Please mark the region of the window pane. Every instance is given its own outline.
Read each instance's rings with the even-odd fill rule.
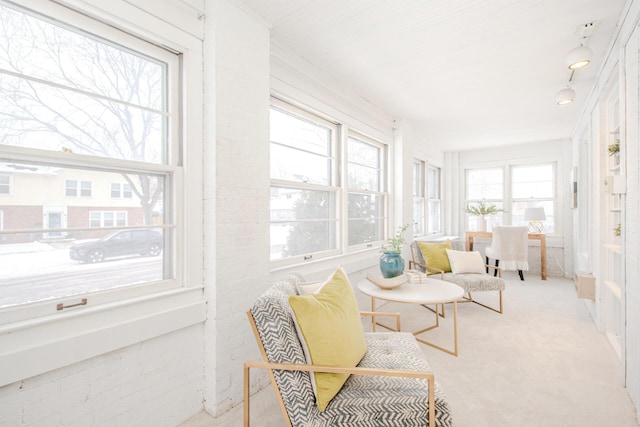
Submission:
[[[10,194],[10,189],[11,189],[10,185],[11,181],[11,176],[9,175],[0,175],[0,194]]]
[[[92,193],[92,183],[87,181],[82,181],[81,184],[81,197],[91,197]]]
[[[381,173],[382,151],[381,147],[352,138],[348,138],[348,184],[351,189],[355,189],[375,191],[382,191]]]
[[[434,199],[440,199],[440,168],[429,167],[428,176],[429,194],[429,198]]]
[[[380,166],[380,151],[379,147],[373,145],[351,137],[349,138],[348,153],[348,162],[370,167],[368,168],[378,169]]]
[[[3,29],[0,33],[0,67],[13,74],[4,74],[0,82],[0,127],[6,130],[1,144],[55,151],[68,149],[76,153],[105,157],[160,163],[165,161],[165,146],[168,124],[166,78],[166,64],[58,23],[54,23],[0,5],[0,19]]]
[[[326,157],[280,145],[275,144],[271,144],[270,149],[270,159],[271,178],[324,185],[330,185],[330,170],[331,160]]]
[[[116,183],[112,183],[111,186],[111,197],[116,198],[120,197],[120,185]]]
[[[379,191],[381,187],[380,182],[379,170],[353,164],[349,164],[349,186],[351,189],[355,189],[375,191]]]
[[[279,259],[336,248],[336,227],[334,198],[336,193],[325,191],[318,191],[278,187],[272,187],[270,208],[271,222],[271,259]]]
[[[79,184],[75,181],[71,181],[67,180],[69,181],[65,181],[65,188],[66,188],[65,192],[65,196],[72,197],[78,196],[77,195],[77,184]]]
[[[283,111],[273,106],[270,111],[270,140],[272,142],[323,156],[330,156],[331,129],[297,115],[293,115]]]
[[[337,248],[336,237],[336,223],[328,221],[316,221],[318,222],[302,223],[296,222],[272,223],[270,228],[271,236],[271,243],[270,260],[284,259],[289,257],[305,255],[333,249]]]
[[[382,239],[384,220],[382,219],[371,218],[369,219],[350,219],[348,222],[349,233],[348,238],[348,245],[355,245],[377,241]]]
[[[503,192],[503,168],[496,168],[494,169],[473,169],[467,171],[467,199],[473,200],[490,199],[501,199],[504,197]]]
[[[116,239],[106,230],[90,232],[76,232],[74,240],[59,239],[49,242],[43,240],[41,233],[29,233],[4,235],[5,241],[0,247],[0,307],[5,307],[63,297],[69,297],[126,286],[161,280],[166,277],[163,267],[163,245],[164,239],[161,231],[146,230],[152,235],[139,236],[125,239]],[[101,257],[104,257],[105,262],[91,263]],[[88,261],[71,259],[71,249],[74,256]],[[123,231],[114,232],[115,237]]]
[[[554,196],[553,167],[550,163],[546,165],[523,166],[513,167],[512,172],[513,190],[513,198],[517,199],[528,198],[550,198]]]
[[[414,223],[413,234],[416,235],[420,235],[424,234],[424,198],[414,198],[413,209],[413,219]]]
[[[424,197],[424,183],[423,174],[424,162],[418,161],[413,163],[413,196]]]
[[[64,296],[84,294],[87,290],[102,290],[153,280],[168,278],[163,271],[162,259],[155,243],[157,239],[161,249],[164,245],[164,237],[140,241],[130,239],[127,246],[116,247],[109,242],[100,240],[113,231],[103,228],[117,226],[151,226],[154,214],[163,216],[165,176],[125,172],[111,172],[30,164],[4,163],[0,167],[18,166],[13,179],[14,191],[11,196],[0,198],[0,209],[3,213],[5,233],[0,236],[0,289],[16,291],[2,300],[0,305],[17,304]],[[81,178],[90,177],[97,184],[92,198],[64,198],[68,190],[63,183],[90,182]],[[129,199],[111,199],[109,182],[124,178],[132,181],[136,197]],[[135,269],[147,270],[144,274]],[[139,258],[147,255],[153,258]],[[90,285],[85,282],[97,282]]]
[[[486,231],[491,231],[493,226],[504,225],[503,212],[499,212],[499,213],[485,217],[486,221]],[[467,230],[476,231],[481,231],[480,224],[480,217],[467,214]],[[485,203],[489,205],[495,205],[499,209],[503,209],[504,204],[502,200],[484,200]],[[475,201],[467,204],[467,206],[471,206],[476,205]]]
[[[442,231],[441,203],[441,200],[429,200],[429,234],[433,234],[438,233]]]
[[[550,234],[555,232],[554,210],[554,204],[553,200],[526,200],[524,201],[514,201],[512,212],[512,221],[514,225],[528,225],[528,221],[524,221],[524,212],[526,208],[533,207],[540,207],[544,208],[546,219],[542,221],[543,227],[543,232],[546,234]]]
[[[350,245],[372,242],[382,240],[384,235],[382,230],[383,218],[383,197],[367,194],[348,194],[348,215],[349,219],[348,228],[348,241]]]

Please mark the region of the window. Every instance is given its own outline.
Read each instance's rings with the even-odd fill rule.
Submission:
[[[503,208],[504,190],[504,168],[488,168],[486,169],[471,169],[466,171],[466,207],[472,206],[482,201],[488,204],[492,204],[501,209]],[[487,231],[490,231],[493,225],[499,225],[503,224],[503,219],[501,213],[487,218]],[[478,230],[477,218],[467,214],[467,230]]]
[[[91,197],[92,193],[92,183],[89,181],[65,180],[65,195],[68,197]]]
[[[272,261],[298,258],[311,259],[338,249],[338,229],[337,206],[338,189],[335,184],[336,180],[336,161],[334,154],[337,139],[338,129],[335,124],[275,100],[270,111],[270,166],[271,186],[270,209],[270,256]]]
[[[114,198],[128,198],[128,199],[132,198],[132,192],[131,185],[127,183],[111,183],[111,197]]]
[[[7,195],[11,194],[11,175],[4,175],[0,174],[0,195]]]
[[[127,226],[127,212],[117,211],[119,212],[107,211],[91,211],[90,214],[90,227],[94,228],[97,227],[122,227]]]
[[[387,177],[386,173],[387,153],[386,145],[354,131],[341,139],[339,124],[278,100],[274,98],[270,112],[270,174],[271,178],[270,223],[270,245],[271,261],[288,264],[337,255],[346,251],[366,248],[384,240],[387,215],[388,196],[386,190]]]
[[[414,236],[421,236],[425,234],[425,162],[414,158],[413,167],[413,217],[414,225],[413,232]]]
[[[171,213],[178,207],[171,195],[176,193],[176,174],[181,173],[179,129],[179,57],[175,54],[64,8],[48,4],[46,10],[58,15],[51,19],[11,4],[0,3],[0,74],[0,130],[0,169],[15,168],[12,176],[14,189],[39,189],[35,191],[20,191],[10,206],[0,199],[0,208],[4,213],[3,236],[6,244],[17,244],[14,252],[6,245],[0,257],[1,264],[7,266],[0,276],[0,287],[11,287],[21,279],[25,284],[18,291],[0,294],[0,308],[99,292],[111,291],[115,299],[125,295],[127,286],[134,285],[139,296],[143,284],[149,292],[160,288],[159,279],[175,285],[173,219]],[[48,239],[63,233],[72,245],[102,238],[119,227],[127,226],[158,230],[164,235],[162,254],[140,260],[144,267],[130,270],[131,257],[103,265],[85,265],[69,258],[69,247],[49,245]],[[109,182],[131,182],[118,188],[119,198],[113,198]],[[101,271],[91,280],[82,280],[88,270]],[[41,273],[32,280],[23,280],[34,271]],[[0,179],[0,191],[7,188],[7,183]],[[31,245],[34,251],[17,250]],[[35,251],[44,247],[51,250]]]
[[[556,232],[555,217],[556,192],[555,163],[546,163],[544,164],[520,165],[507,165],[503,167],[482,169],[469,169],[466,173],[466,191],[467,197],[466,206],[474,205],[481,201],[493,205],[505,211],[487,218],[487,230],[490,231],[492,226],[501,224],[514,225],[528,225],[524,218],[524,210],[529,207],[544,207],[546,219],[543,223],[545,233],[550,234]],[[477,231],[476,218],[467,214],[467,229]]]
[[[429,235],[443,232],[442,219],[441,182],[441,169],[433,166],[429,166],[428,171],[429,204],[428,208],[429,216]]]
[[[347,203],[348,209],[348,246],[361,245],[378,241],[384,239],[384,229],[386,222],[385,208],[387,201],[385,167],[386,162],[384,145],[362,136],[349,136],[347,148],[348,192],[348,199]]]
[[[512,190],[512,197],[510,213],[512,218],[512,224],[517,225],[526,225],[528,222],[524,220],[524,212],[526,208],[533,207],[540,207],[544,208],[546,219],[542,222],[544,227],[543,232],[549,234],[555,231],[554,211],[555,199],[555,173],[553,164],[538,164],[540,165],[513,166],[511,170]]]

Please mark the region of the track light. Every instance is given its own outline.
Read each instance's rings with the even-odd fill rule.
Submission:
[[[556,93],[555,98],[557,105],[566,105],[572,103],[575,97],[575,92],[571,87],[576,69],[582,68],[589,64],[592,56],[592,51],[584,45],[586,39],[592,35],[596,28],[598,21],[593,21],[577,27],[576,34],[580,37],[581,41],[580,46],[573,49],[568,53],[565,59],[565,64],[570,71],[569,78],[567,82],[566,88],[562,89]]]
[[[592,56],[592,53],[590,49],[582,44],[580,46],[575,48],[568,53],[565,60],[565,65],[571,70],[583,67],[589,64]]]
[[[566,88],[561,90],[555,95],[556,104],[561,105],[565,105],[570,103],[574,101],[575,95],[575,91],[569,87]]]

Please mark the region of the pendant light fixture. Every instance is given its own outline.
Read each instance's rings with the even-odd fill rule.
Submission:
[[[555,96],[555,98],[557,105],[565,105],[570,103],[574,101],[575,95],[575,91],[568,86],[567,87],[559,91]]]
[[[582,44],[581,45],[571,50],[566,57],[565,64],[568,68],[572,70],[580,68],[587,66],[590,62],[592,55],[592,50]]]

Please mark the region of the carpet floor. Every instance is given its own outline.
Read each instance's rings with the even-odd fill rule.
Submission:
[[[604,335],[598,333],[583,301],[576,297],[572,280],[554,278],[544,281],[530,275],[522,282],[515,273],[506,272],[507,288],[504,293],[504,314],[499,314],[472,303],[458,303],[459,356],[455,357],[424,344],[420,345],[450,403],[455,427],[594,427],[599,426],[638,427],[637,415],[624,387],[620,364]],[[272,388],[268,387],[253,395],[251,401],[252,427],[281,427],[284,423]],[[435,315],[421,306],[412,304],[386,303],[377,310],[401,313],[403,331],[420,330],[433,323]],[[242,406],[238,406],[216,418],[202,412],[184,423],[183,427],[219,426],[234,427],[242,424]],[[447,348],[453,348],[453,326],[452,305],[447,305],[446,317],[440,321],[440,327],[419,336]],[[497,305],[497,292],[474,294],[475,298],[489,305]],[[358,294],[358,301],[362,310],[370,310],[369,298]],[[372,326],[366,321],[365,329],[370,330]]]

